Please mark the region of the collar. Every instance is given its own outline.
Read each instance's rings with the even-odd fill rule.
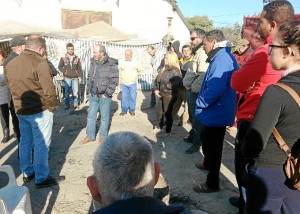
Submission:
[[[270,44],[272,41],[275,35],[273,34],[271,35],[269,35],[264,42],[264,44]]]
[[[152,197],[147,196],[145,197],[139,197],[122,200],[116,202],[108,206],[98,210],[93,214],[112,214],[110,213],[119,214],[128,213],[133,214],[137,214],[144,213],[142,214],[161,213],[178,213],[184,210],[184,207],[178,205],[168,206],[161,201]]]
[[[289,68],[282,73],[282,77],[287,76],[289,74],[300,71],[300,65],[298,66],[294,66]]]

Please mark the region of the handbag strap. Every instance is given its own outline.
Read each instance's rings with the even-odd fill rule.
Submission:
[[[291,151],[290,149],[281,136],[276,128],[274,126],[273,132],[272,132],[281,150],[282,149],[284,151],[287,156],[291,156]],[[276,85],[282,88],[288,92],[293,98],[297,103],[300,108],[300,98],[298,94],[290,87],[282,83],[277,83],[274,85]]]

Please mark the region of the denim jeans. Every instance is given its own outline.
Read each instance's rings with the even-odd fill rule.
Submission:
[[[79,85],[78,78],[70,78],[66,77],[64,78],[65,92],[65,102],[66,106],[70,106],[70,89],[72,86],[73,98],[73,104],[74,106],[78,106],[78,91]]]
[[[121,104],[122,112],[126,114],[129,108],[129,112],[135,112],[136,103],[137,91],[137,85],[138,84],[134,83],[129,85],[123,84],[121,85],[122,89],[122,97]]]
[[[44,181],[48,176],[50,172],[48,162],[48,155],[49,147],[51,142],[51,138],[53,122],[53,113],[47,110],[36,114],[30,115],[17,115],[19,122],[21,137],[19,147],[20,169],[25,176],[30,176],[35,171],[35,182],[40,183]],[[33,163],[32,162],[32,151],[34,148],[34,152]]]
[[[99,97],[96,95],[91,95],[89,99],[89,107],[87,121],[86,133],[88,138],[92,140],[95,140],[96,136],[96,128],[97,112],[100,111],[101,118],[101,122],[99,130],[99,137],[104,138],[108,135],[108,130],[110,119],[110,107],[111,101],[112,99],[110,97],[106,98]]]

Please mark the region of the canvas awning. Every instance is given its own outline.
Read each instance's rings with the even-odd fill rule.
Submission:
[[[2,21],[0,24],[0,39],[11,38],[15,36],[20,35],[26,36],[34,34],[39,34],[43,36],[58,38],[81,39],[91,40],[95,40],[107,42],[111,42],[124,41],[138,37],[134,34],[127,34],[113,27],[102,21],[97,22],[90,24],[74,29],[56,29],[37,26],[25,24],[13,21]]]

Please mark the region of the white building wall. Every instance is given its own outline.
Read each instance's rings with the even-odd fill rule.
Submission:
[[[177,13],[173,12],[170,4],[163,0],[119,0],[119,7],[117,4],[117,0],[1,0],[2,8],[0,15],[0,21],[7,20],[12,20],[28,24],[51,27],[50,28],[62,28],[61,13],[61,9],[88,10],[106,12],[112,12],[112,26],[129,34],[137,34],[141,39],[145,39],[147,42],[152,43],[161,42],[163,36],[167,34],[168,30],[168,24],[167,17],[173,17],[172,22],[172,33],[175,39],[180,41],[183,44],[189,41],[189,32]]]

